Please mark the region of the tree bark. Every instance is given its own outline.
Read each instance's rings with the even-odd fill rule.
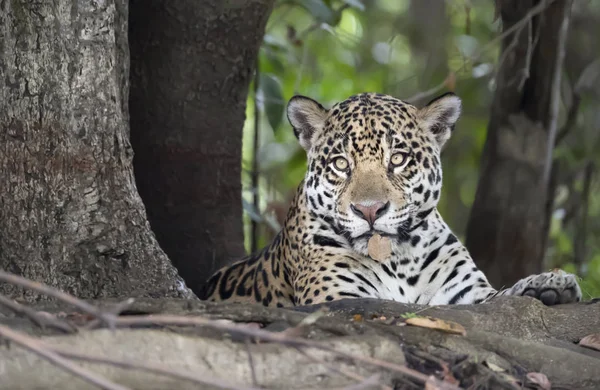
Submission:
[[[145,216],[145,211],[134,182],[127,118],[128,96],[127,0],[90,1],[58,0],[38,2],[14,0],[0,3],[0,45],[3,49],[0,64],[0,222],[0,268],[53,286],[83,298],[127,296],[192,296],[155,240]],[[21,295],[28,300],[42,299],[37,294],[0,283],[0,294]]]
[[[130,18],[130,46],[132,62],[130,108],[135,173],[139,190],[147,208],[148,217],[160,243],[190,287],[197,292],[214,271],[231,260],[244,255],[241,188],[241,159],[242,135],[248,87],[254,73],[256,60],[273,0],[224,1],[218,0],[168,2],[157,0],[132,0]]]
[[[468,224],[466,244],[473,257],[495,286],[510,285],[522,277],[542,270],[548,231],[549,208],[546,204],[553,201],[553,197],[549,195],[550,175],[558,112],[558,95],[571,5],[571,1],[557,0],[511,34],[507,35],[502,42],[501,66],[497,76],[496,88],[482,161],[481,176]],[[532,0],[497,0],[504,32],[522,20],[543,2]]]
[[[448,55],[446,47],[447,43],[445,39],[450,29],[450,22],[446,10],[446,2],[435,0],[411,0],[406,23],[406,28],[410,42],[412,54],[419,60],[422,67],[418,75],[419,81],[418,86],[420,90],[428,89],[444,80],[448,74]]]

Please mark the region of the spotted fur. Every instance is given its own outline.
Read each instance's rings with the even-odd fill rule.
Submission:
[[[497,291],[489,284],[486,277],[476,266],[468,252],[441,217],[436,208],[442,188],[441,149],[450,136],[461,110],[461,100],[454,94],[443,95],[421,109],[395,98],[379,94],[365,93],[353,96],[328,110],[309,98],[298,96],[292,98],[288,106],[288,117],[300,142],[308,156],[308,169],[289,210],[284,227],[270,244],[261,251],[216,272],[208,282],[202,298],[215,301],[257,302],[267,306],[305,305],[347,298],[367,297],[433,305],[479,303],[498,295],[529,295],[541,299],[546,305],[580,301],[581,292],[574,276],[561,271],[529,276],[508,289]],[[376,232],[392,240],[392,256],[384,261],[375,261],[368,256],[367,241]]]

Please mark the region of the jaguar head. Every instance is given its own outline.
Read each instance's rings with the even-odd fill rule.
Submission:
[[[348,240],[357,252],[367,254],[367,241],[375,232],[399,241],[405,240],[411,230],[436,208],[439,199],[442,183],[440,152],[450,136],[461,110],[461,101],[456,95],[449,93],[439,97],[420,109],[403,101],[387,95],[364,93],[352,96],[328,109],[310,98],[299,96],[292,97],[287,108],[288,118],[301,145],[307,151],[308,167],[305,177],[304,186],[308,208],[315,217],[329,224],[337,232]]]

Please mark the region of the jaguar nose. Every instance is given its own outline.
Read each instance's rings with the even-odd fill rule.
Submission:
[[[385,203],[381,202],[365,202],[353,204],[350,205],[351,210],[358,216],[364,219],[372,226],[376,220],[384,214],[389,208],[390,203],[389,201]]]

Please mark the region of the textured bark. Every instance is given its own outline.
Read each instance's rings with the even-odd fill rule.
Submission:
[[[241,190],[241,148],[247,90],[253,74],[256,59],[273,0],[204,0],[183,0],[166,2],[161,0],[132,0],[130,16],[130,47],[132,60],[130,110],[135,173],[139,190],[147,208],[148,217],[160,243],[190,287],[196,292],[216,269],[233,259],[244,255]]]
[[[118,296],[191,296],[176,271],[158,245],[146,220],[144,207],[135,187],[127,120],[128,96],[127,0],[93,1],[59,0],[36,2],[26,0],[0,1],[0,44],[2,51],[0,68],[0,268],[51,285],[80,297],[91,298]],[[0,293],[16,296],[22,294],[29,300],[38,299],[37,294],[0,284]]]
[[[422,67],[418,75],[419,81],[419,90],[427,89],[436,84],[440,83],[448,75],[448,56],[446,48],[447,44],[446,40],[439,37],[446,37],[450,29],[450,22],[446,10],[446,2],[435,0],[411,0],[407,18],[408,20],[403,21],[408,32],[408,36],[410,40],[411,52],[419,61]]]
[[[557,0],[544,11],[533,18],[531,24],[517,30],[519,35],[516,39],[513,33],[504,38],[502,56],[504,61],[498,75],[496,88],[482,161],[481,176],[468,224],[466,244],[476,262],[496,287],[512,284],[520,278],[542,270],[548,231],[549,205],[553,198],[549,194],[552,151],[556,134],[557,96],[564,54],[566,29],[570,15],[571,1]],[[498,0],[498,6],[505,31],[523,18],[540,1],[530,0]]]

